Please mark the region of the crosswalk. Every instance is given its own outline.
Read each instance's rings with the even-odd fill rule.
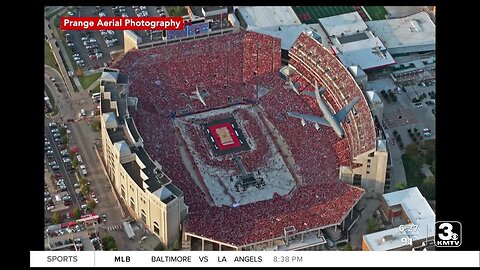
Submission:
[[[114,231],[119,230],[123,227],[120,225],[113,225],[115,226],[110,226],[105,229],[108,231]]]

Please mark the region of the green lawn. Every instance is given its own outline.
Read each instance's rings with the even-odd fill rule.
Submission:
[[[50,21],[50,19],[61,11],[61,9],[58,10],[50,14],[46,17],[48,21],[49,19]]]
[[[48,65],[54,68],[58,71],[59,71],[58,65],[51,50],[50,46],[46,40],[45,42],[45,53],[44,51],[45,60],[44,60],[46,65]]]
[[[384,7],[382,6],[363,6],[372,20],[382,20],[386,19],[385,17],[388,13]]]
[[[91,92],[90,90],[90,94],[99,93],[100,91],[100,84],[98,84]]]
[[[101,72],[87,76],[79,76],[78,78],[84,90],[85,90],[91,85],[101,76]]]
[[[60,34],[62,41],[62,43],[64,47],[67,52],[68,56],[74,70],[75,71],[76,71],[80,68],[79,67],[73,57],[73,54],[71,50],[67,45],[64,34],[61,30],[60,32]],[[66,66],[67,68],[67,64],[64,62],[64,63]],[[65,59],[63,59],[64,60],[65,62]]]
[[[302,22],[307,24],[318,23],[318,19],[347,13],[355,11],[352,6],[292,6],[292,7],[299,18]]]
[[[422,164],[419,163],[408,156],[408,155],[404,154],[403,156],[402,154],[402,159],[405,170],[407,185],[410,187],[416,186],[419,187],[421,186],[425,177],[421,171]]]
[[[167,13],[171,16],[181,16],[188,15],[188,13],[185,7],[183,6],[168,6],[166,7]]]

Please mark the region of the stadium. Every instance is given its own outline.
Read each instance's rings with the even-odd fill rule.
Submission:
[[[299,36],[289,52],[288,79],[294,81],[300,91],[313,91],[315,83],[328,89],[324,96],[332,111],[337,112],[355,97],[361,98],[343,125],[346,136],[340,139],[332,129],[324,126],[302,125],[299,120],[288,116],[287,111],[318,115],[323,115],[313,97],[296,93],[286,87],[285,76],[281,76],[280,39],[258,33],[241,30],[236,32],[148,48],[130,51],[103,72],[101,82],[101,114],[102,146],[108,176],[132,214],[140,220],[167,245],[179,239],[183,250],[322,250],[327,241],[348,241],[348,232],[356,218],[354,207],[366,191],[383,190],[385,175],[386,152],[377,136],[373,119],[363,93],[345,67],[317,41],[304,33]]]

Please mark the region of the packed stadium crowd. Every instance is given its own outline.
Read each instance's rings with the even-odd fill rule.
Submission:
[[[289,56],[291,57],[290,64],[305,76],[318,80],[319,85],[323,85],[328,89],[324,96],[328,102],[336,112],[346,105],[352,99],[357,96],[360,97],[360,102],[354,107],[356,113],[354,117],[349,119],[350,124],[344,124],[344,128],[349,142],[352,147],[352,158],[369,150],[375,149],[375,131],[372,116],[365,98],[362,94],[361,90],[341,62],[317,41],[302,33],[295,42],[289,52]]]
[[[311,125],[302,128],[301,124],[287,115],[288,111],[311,114],[321,112],[309,100],[283,88],[284,83],[277,74],[280,68],[280,40],[266,35],[243,31],[238,33],[130,52],[112,66],[130,77],[129,95],[139,97],[138,110],[130,109],[149,155],[163,166],[165,172],[184,193],[189,210],[186,232],[237,245],[243,245],[282,236],[284,227],[293,226],[299,231],[340,223],[360,198],[364,191],[341,182],[338,178],[338,167],[364,148],[369,148],[374,141],[371,136],[373,123],[364,98],[357,106],[357,120],[352,119],[357,129],[353,129],[346,125],[346,132],[350,145],[354,145],[353,154],[346,150],[349,144],[339,140],[332,129],[322,128],[318,131]],[[272,199],[234,207],[225,206],[219,207],[209,205],[204,195],[192,180],[178,153],[179,143],[172,115],[181,111],[191,114],[228,106],[233,98],[258,101],[268,119],[279,132],[286,143],[296,164],[296,172],[303,183],[287,195],[272,197]],[[340,96],[345,96],[350,99],[361,94],[343,73],[335,81],[347,80],[341,90],[331,87],[336,83],[329,80],[320,71],[310,72],[314,65],[302,66],[297,59],[292,58],[299,71],[310,77],[316,77],[328,90],[327,101],[333,102],[335,111],[348,102]],[[257,119],[246,112],[238,115],[244,122],[248,135],[255,141],[256,150],[246,154],[242,161],[248,169],[258,168],[258,163],[264,162],[263,155],[268,154],[269,149]],[[203,141],[204,135],[192,125],[187,126],[187,131],[197,135],[190,137],[196,150],[210,165],[235,167],[233,162],[208,157],[208,145]],[[298,40],[308,48],[314,48],[322,60],[320,64],[332,69],[332,76],[337,72],[345,72],[345,68],[338,68],[339,62],[325,55],[326,50],[312,43],[309,37],[301,36]],[[197,85],[206,90],[209,96],[205,98],[206,106],[189,97]],[[292,52],[305,61],[311,61],[299,52]],[[260,86],[270,91],[259,93]],[[304,83],[305,88],[312,87]],[[334,94],[340,90],[343,94]]]

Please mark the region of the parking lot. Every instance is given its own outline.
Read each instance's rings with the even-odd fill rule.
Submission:
[[[56,211],[68,209],[69,206],[80,207],[80,203],[76,197],[72,198],[71,194],[74,194],[74,183],[75,175],[71,173],[76,171],[71,167],[71,160],[68,158],[67,147],[64,143],[59,132],[60,125],[50,123],[45,129],[44,147],[45,153],[45,161],[49,168],[47,174],[49,178],[45,184],[47,188],[45,191],[45,206],[47,211]],[[49,185],[48,180],[53,180],[52,187],[48,189]],[[49,176],[53,174],[53,178]],[[58,206],[62,206],[59,210]]]
[[[85,70],[89,70],[96,69],[109,64],[112,59],[110,55],[111,51],[123,50],[123,32],[110,30],[108,31],[64,31],[64,35],[66,40],[67,45],[70,49],[75,62]],[[70,10],[67,16],[82,17],[120,17],[159,16],[165,13],[161,13],[164,9],[163,7],[151,6],[83,6]],[[147,31],[133,31],[145,41],[161,39],[162,34],[161,31],[157,32]]]
[[[77,148],[71,146],[71,138],[69,138],[70,144],[65,144],[59,130],[64,127],[68,135],[70,132],[67,125],[62,126],[55,122],[49,122],[45,128],[45,137],[44,144],[46,169],[45,174],[45,190],[44,190],[47,224],[51,221],[51,212],[58,212],[62,215],[60,222],[68,221],[71,217],[70,211],[74,208],[79,208],[82,214],[88,214],[94,211],[87,206],[87,201],[94,201],[97,205],[99,201],[91,185],[93,182],[89,179],[80,181],[76,175],[77,171],[82,177],[89,177],[88,169],[84,163],[84,161]],[[81,192],[83,186],[88,186],[88,191]],[[73,166],[76,162],[78,169]],[[77,160],[72,161],[72,157]]]

